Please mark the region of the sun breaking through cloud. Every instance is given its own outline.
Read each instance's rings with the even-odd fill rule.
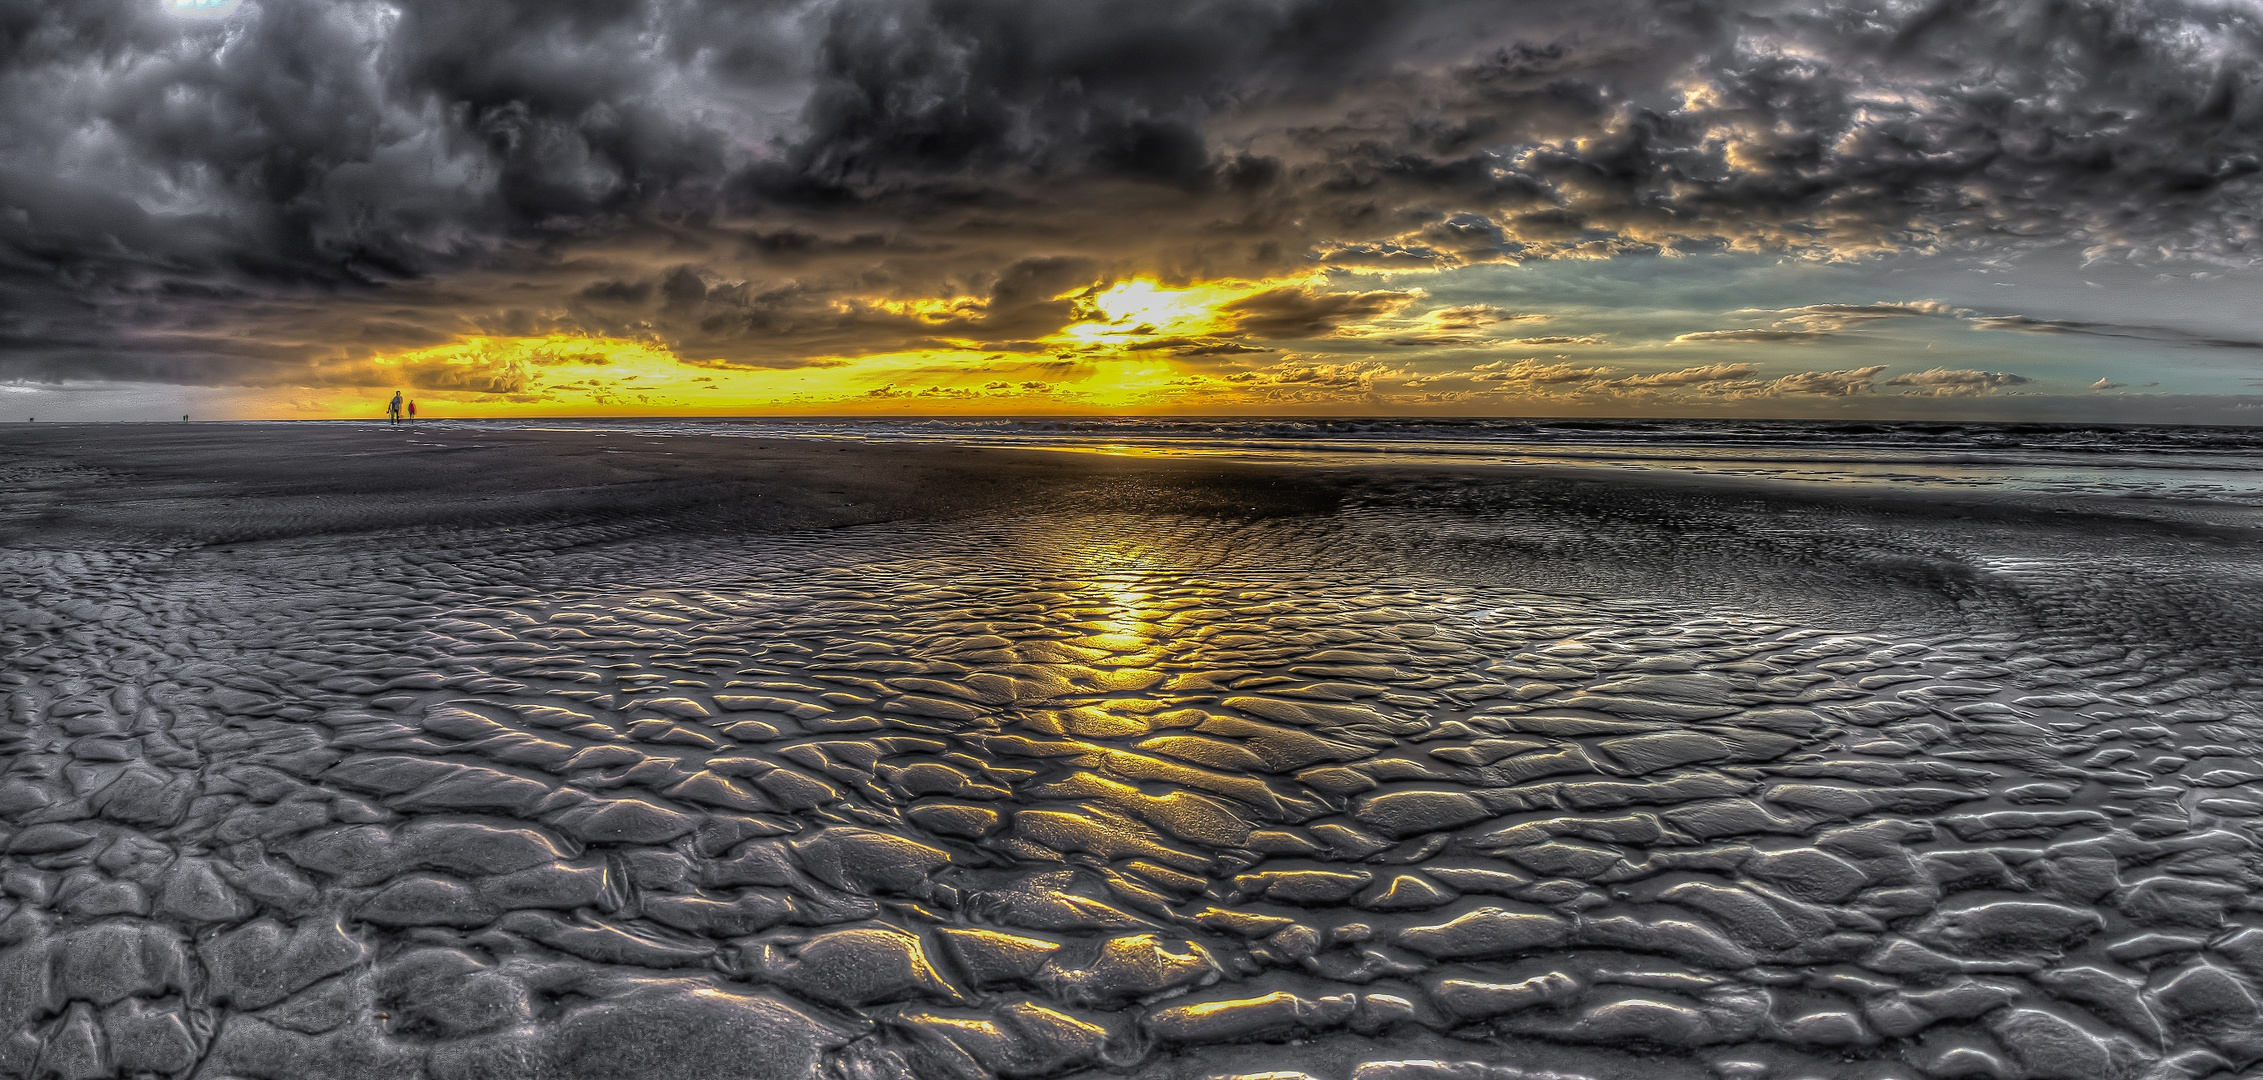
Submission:
[[[2176,0],[1935,6],[1804,0],[1751,4],[1230,1],[1222,3],[786,3],[355,0],[57,0],[22,10],[0,67],[0,385],[97,401],[103,387],[224,391],[255,412],[283,402],[353,414],[394,381],[478,409],[760,410],[1293,408],[1350,411],[1854,408],[2091,408],[2112,372],[2144,364],[2192,408],[2232,409],[2250,390],[2237,363],[2263,340],[2252,298],[2263,241],[2263,85],[2239,75],[2263,60],[2263,12]],[[1864,393],[1815,396],[1807,388],[1876,365]],[[1925,381],[1933,370],[1998,373],[1983,383]],[[1667,377],[1743,365],[1736,379]]]

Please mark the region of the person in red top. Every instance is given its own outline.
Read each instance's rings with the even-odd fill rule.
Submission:
[[[407,403],[406,409],[408,420],[413,421],[416,417],[417,413],[415,401],[411,398]]]

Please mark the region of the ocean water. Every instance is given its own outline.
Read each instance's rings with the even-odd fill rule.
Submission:
[[[2263,428],[2139,425],[1685,420],[1347,419],[1097,417],[1093,418],[839,418],[528,420],[432,421],[431,430],[540,429],[865,441],[901,441],[1132,454],[1199,455],[1345,466],[1375,462],[1619,468],[1834,484],[2001,488],[2015,491],[2213,500],[2263,506]]]
[[[35,1077],[1137,1077],[1344,1080],[2241,1077],[2263,1062],[2263,705],[2255,684],[2263,574],[2252,531],[2109,513],[2100,497],[2242,507],[2256,447],[2245,432],[1754,425],[1270,425],[1245,441],[1177,423],[954,426],[636,421],[585,425],[612,438],[698,432],[1200,451],[1330,461],[1524,460],[1488,479],[1423,473],[1357,490],[1332,512],[1267,518],[1037,510],[766,537],[699,535],[655,520],[291,538],[231,549],[16,548],[0,564],[9,718],[0,729],[0,1075]],[[1633,466],[1797,480],[1730,490],[1558,478],[1634,444]],[[1982,496],[1952,515],[1830,501],[1838,490],[1884,484],[1951,484]],[[440,439],[496,428],[462,421],[419,428]],[[1998,488],[2018,516],[1974,516]]]

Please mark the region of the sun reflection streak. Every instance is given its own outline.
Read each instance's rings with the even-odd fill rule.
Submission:
[[[1167,613],[1158,602],[1166,587],[1161,575],[1167,568],[1146,545],[1127,537],[1095,537],[1066,545],[1060,553],[1068,567],[1084,585],[1077,598],[1092,602],[1078,628],[1094,632],[1087,635],[1096,645],[1117,651],[1129,651],[1150,657],[1161,646],[1162,628]]]
[[[1145,587],[1144,576],[1112,575],[1101,579],[1095,583],[1107,596],[1110,604],[1106,618],[1110,631],[1108,637],[1139,643],[1144,650],[1155,645],[1157,627],[1146,608],[1153,593]]]

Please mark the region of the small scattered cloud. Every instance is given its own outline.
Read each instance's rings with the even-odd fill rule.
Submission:
[[[1227,381],[1236,383],[1278,385],[1291,384],[1363,389],[1370,385],[1375,374],[1373,370],[1359,365],[1313,365],[1308,364],[1274,368],[1259,372],[1242,372],[1226,376]]]
[[[1262,369],[1234,372],[1207,384],[1213,386],[1223,383],[1232,390],[1259,400],[1274,402],[1304,402],[1370,395],[1379,379],[1405,377],[1405,373],[1374,362],[1317,363],[1291,359]]]
[[[2106,377],[2101,377],[2086,388],[2095,392],[2124,388],[2127,384],[2113,381]]]
[[[1126,351],[1166,351],[1175,356],[1202,356],[1273,352],[1277,350],[1220,338],[1171,337],[1154,339],[1125,346]]]
[[[1962,369],[1933,368],[1925,371],[1901,374],[1887,381],[1886,385],[1913,388],[1921,395],[1946,397],[1983,395],[2005,387],[2025,385],[2033,381],[2026,377],[2010,373]]]
[[[1776,314],[1783,316],[1776,324],[1779,328],[1786,326],[1821,332],[1839,332],[1886,320],[1913,317],[1939,317],[1954,314],[1954,309],[1939,300],[1918,300],[1903,302],[1880,302],[1863,305],[1837,304],[1820,304],[1777,310]]]
[[[1402,348],[1470,348],[1502,344],[1501,340],[1477,334],[1457,333],[1432,333],[1428,334],[1403,334],[1371,339],[1378,344]]]
[[[1621,385],[1632,387],[1678,387],[1746,379],[1755,376],[1759,370],[1757,365],[1749,363],[1724,363],[1655,373],[1629,376],[1618,381]]]
[[[1536,385],[1558,385],[1601,381],[1614,374],[1613,369],[1599,366],[1582,366],[1570,363],[1545,364],[1533,357],[1515,361],[1495,361],[1479,365],[1466,373],[1466,377],[1478,383],[1518,383]]]
[[[1868,304],[1818,304],[1778,309],[1747,309],[1730,314],[1777,316],[1768,326],[1699,332],[1676,336],[1675,343],[1734,342],[1762,344],[1771,343],[1810,343],[1824,340],[1888,320],[1916,317],[1946,317],[1957,312],[1944,302],[1929,299],[1910,301],[1881,301]]]
[[[1050,385],[1042,382],[1024,382],[992,381],[979,386],[968,386],[939,384],[907,385],[892,383],[867,390],[862,397],[871,400],[887,400],[966,401],[986,398],[1021,397],[1046,394],[1051,391]]]
[[[2061,334],[2147,341],[2179,346],[2241,350],[2263,350],[2263,340],[2210,336],[2167,327],[2087,321],[2040,319],[2022,315],[1974,316],[1968,320],[1974,329],[1988,331],[2005,331],[2038,334]]]
[[[1761,390],[1762,396],[1808,395],[1827,396],[1853,396],[1873,392],[1875,377],[1886,369],[1886,365],[1874,365],[1854,369],[1799,372],[1776,379]]]
[[[1707,331],[1678,335],[1673,340],[1675,344],[1722,342],[1753,343],[1799,343],[1819,341],[1830,336],[1829,332],[1812,330],[1746,328],[1738,329]]]
[[[1435,309],[1423,314],[1419,321],[1440,330],[1475,330],[1506,322],[1545,321],[1550,317],[1544,314],[1515,312],[1489,304],[1474,304]]]
[[[1337,337],[1353,337],[1399,348],[1465,348],[1504,344],[1592,344],[1602,339],[1586,337],[1500,339],[1488,332],[1501,324],[1546,321],[1551,317],[1545,314],[1513,311],[1485,303],[1433,309],[1413,318],[1377,319],[1365,325],[1340,327]]]

